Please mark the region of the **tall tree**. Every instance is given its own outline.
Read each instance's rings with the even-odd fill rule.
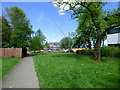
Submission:
[[[0,16],[0,49],[2,46],[2,16]]]
[[[82,22],[80,18],[78,19],[80,20],[76,20],[79,22],[78,27],[75,32],[77,33],[75,34],[73,39],[74,39],[73,47],[74,46],[78,46],[78,47],[82,46],[85,47],[86,46],[90,49],[91,49],[91,45],[92,47],[91,42],[92,41],[96,39],[96,33],[93,31],[95,31],[95,27],[91,20],[87,19],[88,20],[84,23],[85,24],[81,26],[81,22]]]
[[[36,36],[38,36],[40,44],[39,45],[40,48],[43,49],[43,45],[44,47],[46,37],[44,36],[40,29],[38,29],[36,33]]]
[[[4,15],[2,17],[2,47],[6,48],[4,47],[10,47],[10,39],[12,31],[11,27],[8,22]]]
[[[35,34],[35,36],[33,36],[32,40],[31,40],[29,48],[31,49],[29,50],[35,50],[33,51],[43,49],[45,40],[46,37],[44,36],[40,29],[39,28]]]
[[[20,48],[24,48],[28,47],[28,43],[31,39],[31,34],[33,33],[32,28],[32,27],[29,20],[27,19],[25,14],[24,11],[21,11],[23,10],[17,7],[12,7],[9,9],[10,8],[6,8],[6,10],[8,18],[9,21],[12,29],[12,33],[10,39],[10,41],[11,47]]]
[[[69,10],[73,12],[73,16],[76,18],[81,17],[82,21],[81,26],[85,24],[84,23],[88,20],[86,18],[90,17],[90,18],[93,23],[95,27],[95,31],[93,32],[97,33],[97,36],[95,44],[94,55],[94,60],[99,61],[101,56],[100,50],[102,37],[105,35],[108,30],[115,27],[119,25],[118,22],[119,21],[114,18],[116,17],[111,16],[111,18],[108,23],[108,20],[107,23],[104,19],[105,15],[106,15],[106,11],[102,11],[104,10],[102,9],[105,5],[107,3],[103,2],[84,2],[77,0],[74,1],[76,2],[71,2],[68,0],[65,2],[62,0],[55,0],[54,3],[59,7],[63,7],[65,10],[65,7],[69,7],[68,11]],[[108,16],[110,15],[108,12]]]
[[[72,46],[72,39],[68,37],[64,37],[66,38],[61,39],[60,44],[60,48],[64,49],[62,48],[67,49],[69,48],[69,39],[70,41],[70,46]]]

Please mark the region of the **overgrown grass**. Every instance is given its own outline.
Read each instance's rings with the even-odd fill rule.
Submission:
[[[12,70],[16,65],[17,64],[19,63],[21,59],[19,58],[2,58],[2,80],[7,73],[8,75],[8,72]]]
[[[118,58],[110,58],[115,62],[110,63],[102,62],[98,62],[92,61],[90,60],[94,57],[90,56],[80,55],[77,55],[73,53],[69,55],[68,53],[47,53],[43,54],[37,55],[33,57],[34,59],[35,69],[37,73],[39,81],[40,88],[117,88],[118,86]],[[108,58],[102,58],[105,60],[110,59]]]

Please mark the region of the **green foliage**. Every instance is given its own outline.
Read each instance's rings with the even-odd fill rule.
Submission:
[[[100,63],[93,61],[90,60],[94,58],[92,56],[82,55],[77,55],[73,53],[70,54],[66,53],[54,53],[50,52],[52,53],[48,53],[41,55],[37,55],[33,56],[35,66],[35,70],[36,70],[39,82],[39,86],[42,88],[117,88],[119,84],[118,83],[118,65],[119,59],[115,58],[111,58],[111,61],[115,61],[111,63],[98,62]],[[110,58],[108,58],[103,59],[106,60]]]
[[[106,56],[115,57],[120,57],[120,48],[112,46],[105,46],[101,47],[101,56],[103,56],[108,57]]]
[[[29,20],[27,19],[25,14],[24,11],[21,11],[23,10],[17,7],[12,7],[10,8],[6,8],[7,17],[9,21],[9,24],[8,23],[7,25],[7,21],[4,20],[4,22],[6,22],[6,24],[3,23],[4,26],[3,27],[5,26],[4,31],[2,32],[7,33],[8,33],[8,36],[3,35],[3,39],[5,37],[9,39],[9,40],[10,41],[6,40],[3,41],[4,47],[9,47],[20,48],[24,48],[28,47],[28,44],[31,38],[31,36],[32,32],[33,34],[32,27]],[[8,29],[8,25],[11,27],[9,28]],[[4,19],[4,15],[3,18]]]
[[[35,37],[34,35],[30,43],[29,49],[34,51],[38,50],[43,49],[44,45],[45,38],[46,38],[42,33],[40,29],[35,33]]]
[[[78,50],[77,49],[76,54],[89,55],[94,55],[94,50],[92,49],[81,49],[83,50]]]
[[[64,37],[66,38],[61,39],[60,44],[60,48],[64,49],[62,48],[67,49],[69,48],[69,39],[70,41],[70,47],[72,44],[72,39],[68,37]]]
[[[101,48],[101,56],[104,57],[120,57],[120,48],[112,46],[104,46],[102,47]],[[91,55],[94,55],[94,49],[83,49],[82,50],[78,50],[77,49],[76,54]]]
[[[44,46],[45,48],[49,48],[49,45],[47,41]]]
[[[39,36],[34,36],[31,41],[29,48],[29,49],[34,51],[38,49],[39,49],[39,45],[40,43],[38,37]]]
[[[15,58],[15,56],[10,57],[13,58]]]
[[[10,39],[12,31],[11,27],[8,22],[6,18],[4,17],[6,16],[2,16],[2,46],[3,48],[10,47]]]
[[[79,46],[81,45],[85,45],[86,43],[87,42],[91,40],[96,41],[95,46],[95,51],[94,53],[96,62],[98,60],[100,60],[100,52],[101,40],[106,36],[106,32],[112,28],[113,28],[120,25],[119,23],[118,16],[119,16],[118,13],[119,10],[108,11],[108,12],[103,10],[103,7],[108,3],[104,2],[84,2],[77,0],[74,1],[76,2],[69,2],[71,1],[64,2],[64,0],[53,0],[56,5],[64,10],[65,10],[67,6],[67,10],[65,11],[72,11],[72,17],[77,20],[77,21],[79,24],[77,30],[76,29],[77,35],[75,35],[75,40],[74,44]],[[87,33],[87,32],[89,32],[88,36]],[[89,42],[89,46],[90,48],[90,44]],[[107,19],[104,18],[107,17]]]

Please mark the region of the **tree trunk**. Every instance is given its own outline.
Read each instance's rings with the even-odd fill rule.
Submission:
[[[91,49],[91,41],[89,39],[88,42],[89,46],[88,44],[89,49]]]
[[[100,61],[101,55],[100,49],[101,47],[101,30],[99,29],[97,33],[97,37],[98,36],[95,44],[94,55],[94,60],[96,61]]]
[[[103,39],[103,47],[104,45],[104,37]]]

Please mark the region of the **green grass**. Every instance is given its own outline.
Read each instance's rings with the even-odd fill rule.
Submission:
[[[17,64],[19,63],[21,59],[19,58],[2,58],[2,80],[7,73],[8,75],[8,72],[12,70],[16,65]]]
[[[90,56],[81,55],[77,55],[74,53],[70,54],[70,55],[67,53],[44,53],[42,54],[33,56],[35,66],[35,70],[36,70],[39,81],[39,84],[40,88],[117,88],[118,86],[118,58],[110,58],[110,62],[103,62],[89,61],[94,57]],[[105,60],[109,59],[104,57],[103,60]]]
[[[0,56],[0,82],[2,79],[2,58]]]

